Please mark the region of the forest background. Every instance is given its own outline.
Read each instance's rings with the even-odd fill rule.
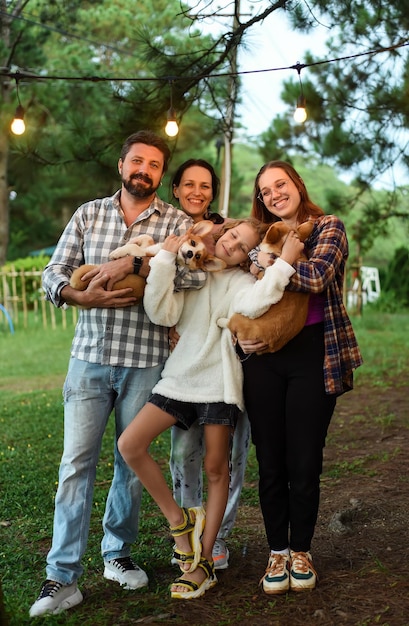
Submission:
[[[30,252],[54,245],[70,216],[84,200],[112,194],[119,186],[116,165],[121,144],[128,134],[148,126],[162,135],[170,105],[176,110],[180,128],[177,138],[169,140],[173,154],[169,175],[185,158],[201,156],[214,164],[225,185],[226,158],[231,156],[229,216],[249,215],[254,177],[263,162],[277,157],[294,162],[305,180],[312,198],[328,213],[337,213],[346,223],[351,244],[351,264],[376,265],[386,272],[390,262],[408,263],[408,162],[409,78],[408,47],[409,15],[401,2],[305,2],[256,0],[244,13],[238,0],[219,5],[213,2],[144,1],[0,0],[0,122],[0,265],[27,256]],[[307,52],[302,64],[291,67],[280,94],[286,112],[272,116],[270,127],[258,137],[248,136],[237,112],[241,97],[242,77],[237,62],[238,51],[251,44],[265,21],[286,15],[293,32],[310,36],[312,50],[318,27],[327,32],[325,57]],[[26,132],[19,137],[10,133],[10,122],[19,103],[24,109]],[[307,101],[307,123],[296,126],[291,115],[301,91]],[[164,200],[170,200],[169,176],[160,192]],[[264,68],[278,69],[276,59],[266,58]]]
[[[340,405],[338,421],[334,423],[322,515],[317,535],[320,542],[319,564],[324,580],[319,593],[273,605],[257,594],[256,583],[265,564],[256,490],[257,474],[253,451],[245,490],[243,512],[231,545],[233,562],[216,597],[212,594],[202,607],[170,607],[166,590],[172,572],[163,552],[171,547],[155,510],[146,521],[148,541],[142,559],[154,581],[145,595],[123,601],[120,590],[101,587],[99,564],[100,513],[111,475],[111,430],[104,446],[87,565],[86,602],[76,613],[50,618],[52,623],[81,624],[159,623],[174,622],[197,624],[306,624],[407,624],[407,568],[407,402],[409,277],[408,221],[409,164],[409,11],[402,0],[307,0],[253,0],[250,12],[241,10],[240,0],[230,2],[153,0],[0,0],[0,269],[43,267],[46,258],[27,255],[54,246],[71,214],[83,201],[112,194],[119,186],[116,165],[122,140],[137,129],[150,128],[162,135],[172,99],[181,132],[169,141],[173,154],[170,171],[160,191],[164,200],[170,200],[169,179],[178,164],[189,157],[202,157],[213,163],[225,184],[226,158],[231,155],[229,216],[248,216],[255,175],[264,162],[277,157],[295,163],[315,202],[345,220],[350,244],[350,270],[364,264],[380,268],[382,296],[378,304],[354,322],[365,357],[365,367],[358,374],[356,391]],[[20,329],[12,335],[6,324],[0,327],[1,516],[0,527],[3,534],[2,575],[7,610],[13,626],[28,623],[27,610],[40,581],[51,534],[54,485],[61,444],[61,388],[73,329]],[[242,82],[237,53],[258,37],[259,28],[270,20],[272,39],[276,33],[274,18],[285,15],[296,38],[298,32],[311,38],[311,50],[298,66],[290,67],[280,93],[285,111],[271,116],[269,128],[257,137],[251,136],[239,116]],[[326,528],[333,515],[345,514],[352,525],[347,540],[329,535]],[[27,132],[17,138],[9,128],[18,105],[23,107]],[[307,123],[295,126],[292,115],[300,93],[307,99]],[[313,53],[319,28],[326,31],[325,55]],[[267,57],[260,70],[280,67],[279,59]],[[164,440],[162,459],[166,463],[169,442]],[[157,525],[153,550],[151,522]]]

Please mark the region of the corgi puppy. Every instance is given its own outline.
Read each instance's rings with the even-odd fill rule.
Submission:
[[[176,259],[178,266],[185,266],[190,270],[218,271],[225,268],[225,262],[209,254],[201,238],[211,232],[213,228],[213,223],[207,220],[194,224],[187,233],[189,237],[180,247]],[[129,255],[136,257],[153,257],[162,247],[161,243],[155,243],[151,237],[145,234],[137,236],[124,245],[116,249],[109,254],[109,260],[115,260]],[[133,294],[137,299],[136,305],[142,300],[145,286],[145,278],[134,274],[130,274],[123,279],[114,284],[114,289],[121,289],[132,286]],[[85,290],[90,282],[81,280],[82,276],[97,266],[90,264],[85,264],[74,270],[69,283],[74,289]]]
[[[237,313],[232,316],[228,322],[227,326],[238,340],[261,339],[268,345],[261,353],[278,351],[300,332],[304,326],[307,317],[308,309],[309,294],[285,290],[281,300],[271,305],[270,309],[258,318],[251,319]],[[262,252],[272,253],[276,256],[280,256],[286,237],[290,229],[282,222],[274,222],[266,233],[259,247]],[[301,242],[305,241],[311,233],[314,225],[311,220],[300,225],[297,229]],[[307,260],[304,252],[299,260]],[[264,273],[262,269],[257,277],[262,278]]]
[[[224,262],[209,254],[202,238],[211,232],[213,228],[213,223],[208,220],[204,220],[195,224],[188,230],[187,235],[190,237],[180,246],[176,260],[177,264],[181,266],[185,265],[191,270],[217,271],[225,267]],[[116,259],[129,255],[137,257],[142,256],[152,257],[161,249],[162,243],[154,243],[153,239],[148,235],[140,235],[130,240],[131,241],[111,252],[109,256],[110,261]]]

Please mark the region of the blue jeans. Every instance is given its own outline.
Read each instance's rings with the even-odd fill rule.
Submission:
[[[102,555],[105,561],[115,557],[130,556],[130,546],[137,538],[142,487],[141,483],[119,454],[116,441],[127,426],[146,402],[161,373],[162,365],[150,368],[132,368],[94,364],[71,357],[63,391],[64,401],[64,449],[60,465],[58,489],[55,500],[54,526],[52,546],[47,558],[46,577],[68,585],[79,578],[83,571],[81,560],[86,548],[88,538],[96,470],[101,448],[102,439],[110,414],[114,411],[116,430],[116,438],[114,448],[114,470],[112,483],[108,494],[103,522],[104,535],[101,546]]]
[[[202,493],[203,483],[202,462],[204,454],[203,427],[196,420],[187,431],[173,425],[171,432],[171,452],[169,465],[171,470],[173,485],[173,496],[180,506],[189,507],[202,505]],[[240,414],[234,433],[231,455],[231,461],[229,495],[224,517],[217,538],[225,539],[230,533],[234,525],[239,504],[246,466],[250,440],[250,424],[246,414]]]

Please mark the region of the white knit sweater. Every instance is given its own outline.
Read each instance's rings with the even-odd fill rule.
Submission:
[[[229,318],[237,306],[233,308],[234,303],[240,303],[240,308],[253,313],[252,317],[256,317],[265,311],[273,301],[278,301],[295,270],[283,260],[268,268],[262,281],[256,281],[252,275],[236,267],[208,274],[206,284],[199,290],[190,289],[174,292],[174,279],[176,271],[175,255],[162,249],[150,262],[151,269],[147,281],[144,297],[144,308],[151,321],[159,325],[169,327],[176,325],[180,338],[175,348],[168,358],[159,381],[152,391],[172,399],[198,403],[223,402],[236,405],[243,411],[242,368],[235,352],[230,331],[218,325],[218,320]]]

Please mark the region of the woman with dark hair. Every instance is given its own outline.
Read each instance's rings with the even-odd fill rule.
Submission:
[[[189,159],[180,165],[172,179],[172,194],[179,201],[181,209],[196,222],[203,220],[211,220],[215,225],[212,232],[206,239],[206,244],[211,252],[214,252],[215,241],[214,236],[218,234],[226,220],[219,213],[211,212],[211,202],[216,199],[219,189],[219,180],[212,165],[203,159]],[[196,421],[188,431],[173,426],[171,433],[170,467],[172,476],[174,497],[181,506],[190,507],[202,506],[203,474],[202,469],[204,453],[204,428]],[[231,455],[231,468],[228,503],[213,551],[213,558],[216,569],[226,569],[228,566],[229,552],[225,542],[233,527],[238,508],[244,478],[250,438],[250,428],[247,415],[243,412],[238,419],[234,434]],[[170,330],[171,350],[176,345],[178,334],[175,328]]]
[[[172,182],[172,194],[180,203],[182,210],[191,217],[196,222],[202,220],[209,220],[216,224],[221,224],[225,221],[221,215],[210,211],[212,201],[216,199],[219,191],[220,183],[219,179],[212,165],[203,159],[189,159],[180,165],[173,177]]]
[[[325,215],[322,209],[310,200],[305,184],[291,164],[281,161],[270,161],[261,168],[255,181],[252,215],[266,223],[282,221],[294,230],[307,219],[314,222],[312,233],[305,242],[306,261],[298,261],[294,264],[295,272],[287,289],[310,293],[307,321],[301,332],[277,352],[257,355],[265,346],[263,342],[242,341],[245,405],[249,418],[259,466],[259,497],[270,551],[267,568],[262,580],[263,590],[269,594],[282,594],[289,590],[300,591],[315,588],[317,578],[310,551],[319,508],[320,482],[326,433],[339,395],[353,388],[353,371],[363,362],[351,324],[343,303],[344,270],[348,254],[348,244],[344,224],[335,215]],[[257,262],[257,250],[252,259]]]

